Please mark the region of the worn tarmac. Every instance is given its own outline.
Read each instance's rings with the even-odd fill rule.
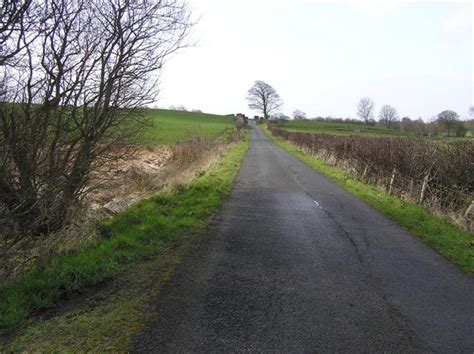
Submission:
[[[244,160],[231,194],[197,246],[184,259],[156,301],[157,321],[149,324],[133,341],[135,352],[403,352],[429,352],[474,353],[474,278],[466,274],[408,232],[272,143],[258,127],[250,126],[251,146]]]

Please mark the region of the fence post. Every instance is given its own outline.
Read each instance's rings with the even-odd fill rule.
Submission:
[[[424,202],[426,190],[428,185],[430,173],[429,171],[425,176],[423,182],[421,191],[419,200],[419,204],[421,204]]]
[[[474,214],[474,200],[472,200],[471,203],[464,214],[464,217],[467,219],[471,219]]]
[[[390,196],[392,193],[393,185],[395,180],[396,174],[396,170],[394,167],[392,174],[389,186],[388,193]]]
[[[369,165],[367,163],[366,165],[363,172],[362,177],[361,179],[364,180],[366,175],[367,174]]]

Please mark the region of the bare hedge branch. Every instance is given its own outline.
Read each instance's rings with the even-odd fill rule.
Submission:
[[[147,119],[142,110],[146,104],[154,101],[158,92],[157,79],[164,60],[182,46],[191,26],[189,11],[184,3],[174,0],[52,0],[43,3],[39,1],[28,7],[25,16],[34,9],[35,15],[39,16],[38,25],[31,26],[23,37],[34,38],[31,42],[24,40],[14,66],[2,65],[0,109],[0,218],[22,232],[47,233],[63,226],[68,209],[85,191],[91,168],[116,154],[108,154],[115,147],[131,146]],[[14,35],[7,43],[16,39]]]

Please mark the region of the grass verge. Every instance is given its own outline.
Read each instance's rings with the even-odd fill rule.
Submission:
[[[140,202],[124,212],[102,223],[100,227],[104,237],[95,245],[74,253],[52,259],[49,264],[15,280],[0,289],[0,325],[6,339],[4,349],[8,351],[38,350],[57,351],[69,350],[90,351],[125,350],[130,337],[142,326],[147,317],[144,310],[148,300],[159,291],[159,284],[165,281],[179,260],[177,244],[202,229],[230,191],[233,181],[249,143],[247,138],[229,149],[218,162],[200,176],[187,185],[181,185],[168,192],[161,193]],[[73,300],[80,293],[87,294],[89,290],[105,285],[107,289],[86,299],[81,306],[43,321],[32,315],[52,308],[72,295]],[[168,258],[167,265],[156,271],[157,264]],[[5,334],[16,330],[8,339]],[[150,275],[153,268],[157,274]]]
[[[474,239],[472,235],[450,222],[447,218],[433,214],[422,206],[415,204],[396,196],[390,196],[378,188],[363,183],[338,168],[330,166],[320,160],[305,154],[300,150],[278,137],[274,137],[264,125],[262,128],[270,139],[277,145],[293,155],[315,170],[321,172],[335,182],[385,215],[406,228],[413,234],[419,237],[465,271],[474,275]]]

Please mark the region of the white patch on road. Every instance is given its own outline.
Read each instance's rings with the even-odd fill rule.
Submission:
[[[318,201],[314,200],[314,202],[318,208],[321,208],[319,209],[323,210],[323,208],[319,203]]]

